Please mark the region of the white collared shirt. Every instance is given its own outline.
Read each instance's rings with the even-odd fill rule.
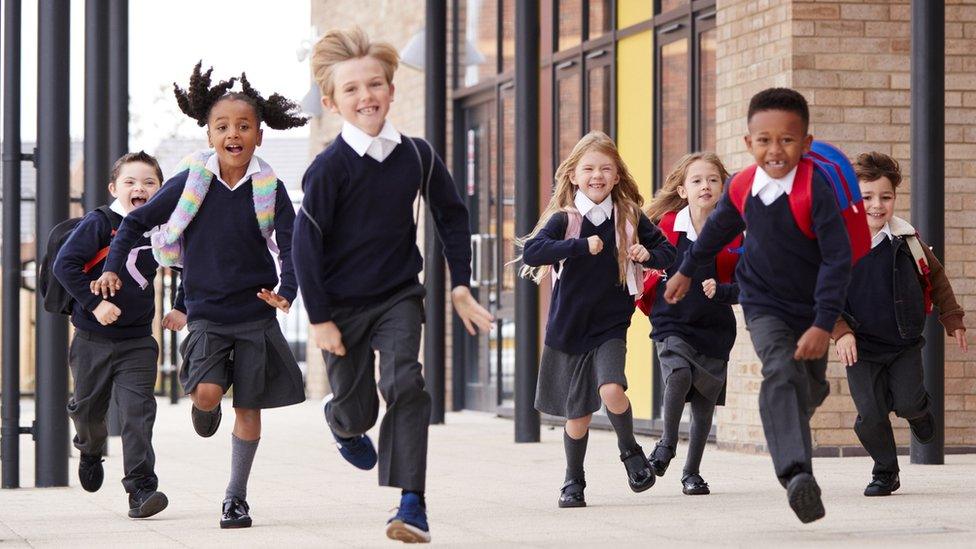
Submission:
[[[115,199],[109,206],[110,210],[118,214],[124,218],[128,215],[127,214],[119,199]]]
[[[219,163],[217,154],[213,154],[208,159],[204,167],[216,176],[217,180],[230,190],[233,191],[241,187],[240,183],[244,182],[251,176],[260,172],[260,166],[256,156],[252,156],[250,162],[244,175],[238,183],[232,187],[221,177]]]
[[[608,195],[600,204],[596,204],[586,196],[583,192],[577,191],[574,198],[575,205],[580,214],[588,219],[594,226],[598,226],[611,217],[613,210],[613,204],[611,195]]]
[[[692,242],[697,241],[697,232],[694,226],[690,211],[690,206],[686,206],[678,212],[676,216],[673,228],[674,232],[684,232],[688,240]]]
[[[341,132],[342,139],[360,156],[368,155],[379,162],[383,162],[401,141],[401,135],[395,128],[391,122],[387,119],[378,135],[374,137],[369,135],[361,129],[344,120]]]
[[[892,236],[889,223],[886,223],[876,235],[872,239],[872,244],[871,242],[872,249],[879,245],[886,238],[890,240]]]
[[[757,168],[752,187],[751,193],[754,197],[758,195],[763,204],[768,206],[783,194],[790,194],[797,170],[795,166],[787,175],[779,179],[773,179],[761,168]]]

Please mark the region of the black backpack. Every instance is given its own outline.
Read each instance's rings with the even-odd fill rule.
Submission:
[[[71,234],[83,218],[79,217],[69,219],[58,224],[51,230],[48,237],[45,255],[41,263],[38,275],[38,289],[42,296],[44,309],[49,312],[57,314],[71,315],[73,306],[75,300],[53,273],[53,265],[60,250]],[[122,222],[122,217],[107,206],[103,206],[96,209],[109,219],[112,229],[113,238]],[[108,245],[99,251],[84,267],[84,272],[88,272],[107,257],[109,250]]]

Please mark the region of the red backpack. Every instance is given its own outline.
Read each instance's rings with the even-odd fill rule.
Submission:
[[[838,203],[850,241],[852,254],[852,266],[871,250],[871,237],[866,218],[866,214],[853,166],[840,150],[823,141],[814,141],[810,152],[803,157],[797,167],[797,171],[789,198],[789,205],[798,228],[809,239],[816,239],[812,224],[812,183],[815,169],[830,184]],[[754,163],[733,176],[729,189],[729,198],[740,214],[744,214],[745,204],[750,193],[757,167]]]
[[[741,251],[743,237],[740,233],[715,258],[718,282],[725,284],[731,283],[733,279],[735,270]],[[653,305],[656,299],[658,284],[665,275],[665,271],[653,270],[645,271],[643,283],[643,292],[635,302],[636,306],[647,316],[651,316]],[[679,235],[674,229],[677,212],[672,211],[665,214],[657,224],[672,246],[677,246]]]

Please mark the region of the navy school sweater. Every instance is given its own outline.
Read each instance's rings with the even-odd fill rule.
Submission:
[[[783,320],[798,334],[813,326],[831,331],[843,308],[851,275],[851,250],[848,235],[833,191],[817,172],[812,183],[812,227],[817,239],[809,239],[798,228],[789,206],[789,196],[784,193],[768,206],[750,192],[745,207],[744,219],[728,196],[728,183],[715,211],[710,216],[697,240],[686,253],[679,272],[691,277],[697,267],[712,262],[718,251],[738,233],[748,229],[743,256],[738,263],[735,276],[740,289],[739,299],[747,319],[762,315],[771,315]]]
[[[690,289],[683,300],[671,306],[664,298],[666,280],[660,280],[651,316],[652,338],[659,342],[670,336],[679,337],[705,356],[727,361],[736,337],[736,322],[731,306],[738,302],[739,289],[736,283],[718,283],[715,296],[710,299],[703,293],[702,284],[707,279],[718,279],[714,260],[698,268],[692,277]],[[666,270],[669,276],[678,271],[684,255],[692,244],[685,233],[679,233],[676,261]]]
[[[310,322],[314,324],[331,321],[334,307],[358,306],[379,303],[408,285],[416,283],[424,262],[416,243],[415,203],[421,183],[430,165],[431,149],[421,140],[415,140],[424,166],[406,136],[381,163],[367,155],[360,157],[340,136],[314,159],[303,177],[304,201],[295,223],[294,242],[297,274]],[[468,213],[443,162],[434,154],[435,161],[424,199],[433,214],[436,230],[442,241],[453,287],[470,285],[471,272],[470,231]]]
[[[76,328],[111,339],[125,339],[150,336],[155,309],[154,280],[158,267],[151,250],[147,249],[138,251],[135,267],[149,284],[143,290],[131,276],[127,268],[122,268],[118,273],[123,283],[123,288],[107,300],[121,309],[121,313],[117,321],[107,326],[100,325],[92,313],[104,299],[91,293],[90,283],[98,278],[102,272],[100,264],[85,273],[82,268],[104,247],[115,244],[111,236],[112,226],[108,218],[100,211],[90,211],[77,225],[60,250],[53,266],[53,273],[74,299],[71,321]],[[175,308],[185,312],[182,292],[178,292]],[[134,246],[149,246],[149,238],[140,235]]]
[[[214,177],[198,212],[183,233],[184,262],[182,276],[188,320],[206,320],[223,324],[232,324],[276,317],[276,310],[255,295],[263,288],[273,290],[279,283],[274,259],[259,228],[256,215],[250,178],[239,182],[232,192]],[[186,183],[188,171],[183,171],[167,181],[159,192],[146,204],[130,213],[119,228],[104,270],[120,274],[125,256],[144,232],[167,221],[177,205]],[[297,291],[291,256],[291,235],[295,214],[284,184],[278,180],[273,237],[280,249],[281,279],[277,294],[294,303]]]
[[[565,258],[560,276],[552,293],[545,339],[545,345],[569,354],[582,354],[612,339],[625,339],[635,307],[634,296],[630,295],[626,284],[620,285],[615,240],[615,216],[596,227],[585,216],[582,221],[580,237],[576,239],[564,239],[568,218],[567,213],[559,212],[551,217],[537,235],[525,243],[523,257],[525,264],[531,266],[556,265]],[[645,267],[661,269],[669,265],[675,260],[675,250],[656,226],[643,213],[637,226],[638,241],[652,254]],[[598,235],[605,244],[598,255],[590,255],[587,237]]]

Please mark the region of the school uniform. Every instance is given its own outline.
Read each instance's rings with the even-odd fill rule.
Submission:
[[[560,272],[553,289],[539,374],[535,406],[540,412],[572,419],[585,416],[601,409],[599,387],[612,382],[627,388],[625,372],[626,334],[635,307],[633,289],[620,282],[616,240],[616,216],[610,195],[601,204],[595,204],[581,192],[576,192],[575,205],[582,217],[579,238],[565,239],[569,215],[562,211],[553,215],[537,235],[525,243],[523,261],[530,266],[551,265]],[[641,214],[635,233],[639,241],[652,255],[642,266],[649,268],[664,268],[674,260],[675,251],[657,227]],[[599,254],[590,255],[588,237],[598,235],[605,245]]]
[[[830,391],[826,378],[826,356],[813,360],[797,361],[793,357],[798,339],[812,325],[831,332],[842,310],[850,277],[851,249],[845,226],[832,190],[816,171],[811,186],[812,227],[817,239],[808,239],[798,227],[790,209],[789,198],[797,168],[779,180],[772,178],[758,167],[743,215],[733,204],[726,190],[695,243],[688,250],[680,270],[686,276],[694,276],[696,269],[711,263],[718,251],[737,234],[748,228],[748,237],[744,242],[744,253],[737,266],[736,279],[740,289],[739,298],[755,349],[762,363],[763,380],[759,394],[760,411],[767,443],[777,476],[784,487],[792,477],[800,473],[812,474],[812,449],[809,420]]]
[[[100,264],[84,273],[84,267],[104,247],[115,244],[112,235],[112,222],[100,211],[91,211],[81,220],[62,247],[54,263],[53,273],[74,299],[71,321],[76,330],[69,352],[69,365],[74,381],[74,390],[66,408],[77,432],[72,442],[83,455],[104,456],[107,437],[106,415],[114,386],[121,417],[124,477],[122,482],[128,494],[156,490],[158,482],[154,469],[155,456],[151,441],[157,403],[153,392],[157,375],[158,345],[152,334],[155,305],[153,281],[158,267],[148,246],[148,238],[138,234],[134,249],[127,255],[126,267],[118,272],[124,287],[107,300],[122,310],[116,322],[103,327],[92,313],[104,298],[91,293],[89,284],[101,275]],[[111,215],[125,217],[126,213],[117,199],[111,206]],[[177,300],[176,309],[185,310],[181,294]]]
[[[844,320],[834,334],[835,339],[845,332],[845,324],[852,327],[856,340],[858,362],[846,368],[850,391],[858,412],[854,427],[860,441],[874,460],[873,475],[898,473],[897,450],[889,417],[891,411],[910,422],[924,418],[930,413],[930,400],[923,383],[921,350],[924,345],[925,299],[910,250],[904,238],[915,234],[914,228],[900,218],[894,218],[873,237],[871,250],[854,268],[844,314]],[[962,326],[963,310],[955,301],[941,265],[932,255],[929,260],[935,296],[941,313],[940,318],[950,336]]]
[[[376,138],[346,122],[337,139],[314,159],[303,177],[304,201],[295,223],[294,242],[297,275],[311,324],[335,321],[347,353],[342,357],[323,351],[333,397],[326,407],[326,420],[337,437],[350,438],[364,434],[376,423],[379,407],[377,385],[386,403],[386,411],[380,426],[379,451],[379,484],[420,492],[425,488],[430,399],[418,361],[425,290],[417,277],[424,266],[417,240],[414,203],[423,184],[423,199],[431,209],[438,234],[442,240],[453,287],[470,285],[471,274],[470,230],[467,210],[443,162],[423,140],[402,136],[388,120]],[[380,379],[374,379],[374,358],[379,352]]]
[[[181,347],[184,363],[179,375],[185,392],[190,393],[202,382],[219,384],[225,391],[234,386],[233,407],[258,409],[290,405],[305,400],[301,372],[280,330],[275,309],[256,296],[262,288],[277,289],[277,294],[291,302],[296,298],[297,290],[291,256],[291,233],[295,215],[284,184],[278,180],[275,193],[274,240],[277,244],[280,280],[268,240],[260,232],[253,195],[252,176],[261,172],[257,159],[253,157],[243,177],[233,188],[221,178],[216,154],[209,157],[205,168],[214,174],[207,192],[198,210],[182,234],[183,256],[183,280],[189,332]],[[142,233],[166,222],[177,207],[187,182],[189,171],[185,170],[170,179],[148,203],[131,213],[120,227],[105,267],[106,271],[119,272],[125,253]]]

